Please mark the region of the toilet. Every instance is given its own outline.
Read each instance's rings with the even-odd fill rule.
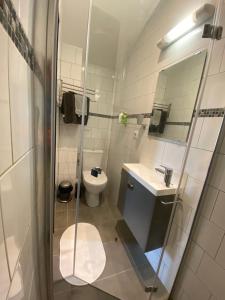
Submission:
[[[83,181],[85,188],[85,196],[86,202],[88,206],[93,207],[99,206],[100,202],[100,198],[99,197],[102,192],[103,192],[107,184],[108,179],[106,175],[103,170],[98,176],[99,177],[95,177],[91,175],[91,169],[94,167],[102,167],[103,154],[103,150],[84,150],[83,153]]]

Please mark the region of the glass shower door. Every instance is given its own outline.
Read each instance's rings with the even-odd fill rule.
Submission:
[[[192,156],[196,146],[195,141],[198,131],[198,126],[201,116],[201,110],[205,109],[204,98],[205,87],[207,83],[207,77],[210,73],[210,68],[213,63],[212,61],[213,51],[215,51],[215,45],[216,41],[212,39],[203,39],[202,34],[203,28],[201,27],[193,32],[192,49],[193,52],[185,59],[190,61],[188,67],[194,69],[198,65],[200,73],[200,80],[196,88],[197,93],[195,94],[196,101],[194,113],[192,118],[192,122],[186,142],[184,155],[182,161],[178,187],[176,193],[172,206],[172,211],[163,246],[158,252],[153,255],[148,253],[151,262],[154,258],[156,262],[155,269],[155,274],[153,282],[153,288],[149,298],[151,300],[166,300],[174,297],[174,299],[180,299],[180,294],[175,294],[174,285],[178,291],[178,286],[182,280],[182,272],[180,266],[186,264],[188,245],[190,245],[194,227],[196,221],[195,218],[198,212],[202,196],[204,195],[207,176],[208,176],[211,163],[211,156],[209,161],[204,163],[207,171],[196,179],[197,176],[191,170],[191,165],[198,165],[197,158]],[[215,11],[206,22],[214,26],[219,26],[222,10],[222,1],[219,1],[215,7]],[[196,72],[188,74],[196,79]],[[192,39],[192,33],[185,39]],[[194,57],[195,62],[192,66],[191,61]],[[199,43],[201,45],[200,52],[198,47]],[[184,65],[181,70],[185,72]],[[186,85],[188,84],[186,79]]]
[[[149,289],[146,290],[139,279],[129,253],[126,248],[126,238],[129,239],[129,232],[125,234],[125,241],[122,240],[119,228],[119,223],[123,218],[119,210],[118,205],[121,171],[124,163],[135,163],[139,161],[138,153],[142,138],[147,135],[147,126],[151,109],[151,103],[146,97],[146,105],[137,106],[138,101],[144,94],[138,86],[139,92],[136,96],[128,93],[127,87],[131,78],[130,70],[126,67],[131,51],[135,51],[135,43],[158,3],[152,5],[147,1],[142,4],[135,2],[129,3],[130,7],[129,13],[127,9],[128,2],[122,3],[118,1],[92,1],[89,32],[87,54],[87,64],[85,70],[85,82],[86,96],[90,104],[89,118],[87,124],[83,126],[82,147],[82,166],[80,177],[84,189],[79,202],[78,227],[78,240],[85,236],[85,240],[88,251],[88,274],[82,274],[82,280],[90,285],[99,289],[118,299],[149,299]],[[143,275],[148,262],[143,252],[139,248],[136,257],[142,262],[138,266]],[[121,112],[125,114],[125,123],[118,119]],[[82,254],[76,253],[76,261],[82,261]],[[148,265],[148,272],[150,269],[152,280],[155,276],[152,268]],[[97,170],[97,177],[90,175]],[[93,197],[95,193],[95,202],[91,201]],[[79,238],[79,230],[83,231]],[[83,267],[87,266],[83,261]]]
[[[193,111],[199,109],[193,101],[193,107],[186,107],[184,112],[171,113],[180,119],[171,121],[170,130],[166,129],[169,138],[149,137],[148,130],[155,102],[163,104],[162,100],[165,90],[163,83],[157,90],[158,73],[163,70],[199,53],[205,49],[209,49],[209,40],[201,42],[202,28],[198,28],[163,52],[156,47],[158,39],[180,19],[175,13],[178,9],[172,1],[154,1],[154,5],[148,1],[110,1],[92,0],[90,8],[89,25],[84,72],[84,93],[82,101],[82,120],[79,151],[78,194],[76,201],[76,224],[74,251],[74,270],[83,288],[91,286],[121,300],[144,299],[168,299],[185,247],[183,236],[187,239],[189,233],[184,233],[178,228],[170,241],[177,241],[175,255],[171,255],[163,241],[151,252],[135,237],[137,225],[146,225],[148,218],[143,218],[139,224],[132,223],[138,213],[137,202],[148,200],[149,194],[133,197],[131,201],[136,209],[125,219],[121,212],[119,197],[123,184],[123,171],[135,164],[142,165],[153,172],[161,163],[174,169],[174,176],[179,183],[184,171],[182,162],[186,162],[192,137],[191,133],[187,144],[185,139],[189,132],[188,127],[196,123],[192,121]],[[161,28],[160,18],[166,17],[166,12],[172,9],[176,22],[169,20],[165,27]],[[138,183],[124,178],[128,194],[135,190]],[[184,17],[194,9],[183,2],[179,7]],[[168,233],[175,224],[173,210],[168,227]],[[181,107],[177,96],[172,106]],[[199,85],[204,64],[204,58],[200,72]],[[198,87],[194,82],[195,92],[198,96]],[[174,135],[180,137],[174,144]],[[169,266],[178,266],[170,272]],[[181,211],[182,219],[186,216]],[[191,120],[185,119],[188,114]],[[88,115],[87,125],[84,123]],[[181,248],[179,243],[183,243]]]

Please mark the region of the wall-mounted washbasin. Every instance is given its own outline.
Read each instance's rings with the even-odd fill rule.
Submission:
[[[163,174],[159,173],[155,169],[151,169],[139,163],[125,163],[127,164],[123,164],[123,169],[140,183],[155,196],[161,196],[172,195],[176,194],[176,192],[178,185],[178,179],[176,174],[173,175],[170,186],[166,187]]]

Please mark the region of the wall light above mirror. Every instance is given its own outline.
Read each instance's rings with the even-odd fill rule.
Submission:
[[[179,23],[166,34],[157,44],[157,45],[160,49],[164,49],[168,47],[168,46],[176,41],[183,36],[202,24],[214,15],[215,9],[214,5],[210,4],[204,4],[199,8],[192,13]]]
[[[206,49],[166,69],[162,70],[159,74],[154,101],[152,115],[149,128],[149,135],[151,135],[176,142],[183,143],[187,141],[194,114],[198,93],[205,64],[207,52]]]

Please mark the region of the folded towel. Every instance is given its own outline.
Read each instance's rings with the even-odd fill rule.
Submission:
[[[162,114],[162,110],[160,109],[154,109],[153,112],[151,120],[151,124],[154,126],[159,126],[161,119]]]
[[[82,111],[83,99],[85,100],[85,102],[84,115],[87,116],[87,100],[88,102],[87,98],[84,98],[83,97],[83,95],[77,94],[75,94],[75,115],[76,113],[79,117],[80,116],[82,115]]]
[[[64,123],[68,123],[81,124],[82,122],[82,112],[83,96],[79,94],[76,94],[70,91],[69,92],[65,92],[63,95],[61,108],[61,112],[63,116]],[[84,125],[87,125],[88,120],[90,103],[90,99],[87,97],[85,100],[84,121]]]

